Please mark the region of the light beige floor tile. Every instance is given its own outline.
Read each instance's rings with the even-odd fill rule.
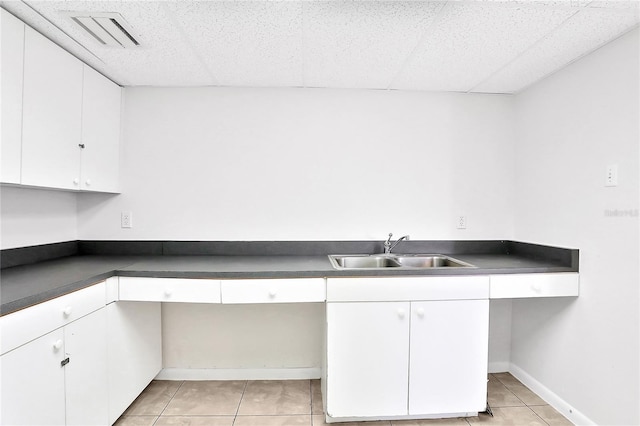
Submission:
[[[311,414],[311,403],[310,380],[270,380],[268,381],[249,381],[243,396],[238,413],[240,415],[284,415]]]
[[[216,416],[235,415],[237,411],[246,383],[245,381],[187,381],[181,387],[175,395],[162,414],[167,416],[176,415]]]
[[[507,387],[509,387],[512,385],[522,385],[522,383],[508,372],[504,372],[502,373],[493,373],[493,377],[500,381],[502,383]]]
[[[157,416],[160,415],[183,382],[179,381],[152,381],[145,389],[127,409],[123,415],[153,415]]]
[[[530,407],[531,409],[551,426],[569,426],[573,425],[570,421],[552,407],[548,405],[542,406],[534,406]]]
[[[154,426],[232,426],[234,422],[234,416],[160,416]]]
[[[312,410],[312,414],[323,414],[323,402],[321,388],[321,384],[320,380],[311,380],[311,390]]]
[[[114,426],[152,426],[155,422],[158,417],[156,416],[149,416],[145,415],[137,416],[126,416],[122,415],[114,424]]]
[[[436,419],[414,420],[391,421],[391,426],[468,426],[468,422],[463,418],[450,418],[446,419]]]
[[[325,422],[325,415],[313,415],[312,418],[313,422],[313,426],[390,426],[390,421],[377,421],[355,422],[345,422],[331,423],[329,424]]]
[[[303,426],[311,426],[311,415],[300,415],[278,416],[242,416],[238,415],[233,426]]]
[[[469,417],[467,419],[471,425],[479,424],[483,424],[495,426],[548,426],[545,422],[528,407],[505,407],[503,408],[496,408],[492,410],[494,415],[493,417],[487,414],[481,414],[477,417]]]
[[[507,388],[499,381],[490,381],[488,384],[488,402],[491,407],[503,407],[524,406],[525,404],[519,399]]]
[[[541,398],[524,385],[512,385],[514,384],[506,386],[508,390],[515,394],[518,398],[528,406],[532,406],[547,405],[547,402]]]

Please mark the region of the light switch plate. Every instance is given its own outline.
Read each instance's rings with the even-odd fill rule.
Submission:
[[[606,170],[605,185],[607,187],[613,187],[618,186],[618,165],[616,164],[612,164],[607,166]]]

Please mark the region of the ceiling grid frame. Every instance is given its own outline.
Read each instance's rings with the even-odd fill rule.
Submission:
[[[392,88],[394,83],[415,54],[417,50],[423,43],[425,39],[435,25],[441,17],[446,8],[450,5],[451,1],[445,1],[442,5],[437,14],[426,29],[421,37],[410,53],[405,59],[387,86],[385,90],[398,90]]]
[[[538,39],[532,44],[509,61],[500,67],[495,70],[489,75],[472,86],[467,93],[471,93],[483,84],[488,81],[511,64],[516,61],[537,45],[544,42],[549,36],[563,26],[567,24],[570,20],[583,11],[582,9],[578,9],[577,11],[567,18],[557,26],[548,32],[543,37]],[[539,79],[545,78],[547,76],[543,76]],[[480,92],[483,93],[491,93],[489,92]]]
[[[215,73],[211,70],[195,47],[192,41],[185,31],[181,24],[178,21],[174,14],[165,3],[161,3],[163,11],[168,17],[176,28],[182,37],[185,42],[189,47],[203,69],[207,73],[211,79],[211,84],[215,86],[219,86],[219,82],[215,75]]]

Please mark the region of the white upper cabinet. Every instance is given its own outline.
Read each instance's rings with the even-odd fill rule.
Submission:
[[[20,183],[21,162],[22,124],[22,103],[23,69],[24,37],[25,24],[3,9],[0,9],[1,57],[0,81],[1,103],[1,140],[0,144],[1,150],[0,181],[4,183]]]
[[[0,183],[70,190],[117,192],[119,172],[121,88],[4,10],[1,10],[1,41],[2,127]]]
[[[26,27],[25,34],[23,107],[22,164],[22,184],[63,189],[78,189],[80,181],[80,160],[83,64],[77,59],[29,27]]]
[[[120,120],[121,88],[107,79],[91,68],[85,65],[82,104],[82,136],[81,163],[81,189],[89,191],[118,192]]]

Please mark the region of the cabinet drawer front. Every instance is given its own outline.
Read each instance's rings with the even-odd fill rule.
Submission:
[[[579,295],[579,273],[548,273],[546,274],[514,274],[492,275],[490,278],[490,298],[494,299],[507,298],[523,298],[546,297],[575,296]]]
[[[200,303],[220,303],[220,281],[211,279],[192,279],[158,278],[119,277],[119,299],[129,301],[177,302]]]
[[[324,302],[326,298],[325,293],[325,283],[323,278],[310,278],[306,279],[266,279],[244,280],[229,280],[221,282],[222,290],[222,302],[231,304],[252,303],[280,303],[303,302]]]
[[[9,351],[34,339],[101,308],[105,306],[105,294],[106,290],[104,281],[89,287],[4,316],[0,318],[0,330],[2,337],[0,341],[1,353]]]
[[[477,299],[487,299],[489,295],[489,276],[439,276],[437,277],[415,277],[331,278],[327,279],[327,301],[345,302],[354,301],[395,301],[418,300],[454,300]]]

